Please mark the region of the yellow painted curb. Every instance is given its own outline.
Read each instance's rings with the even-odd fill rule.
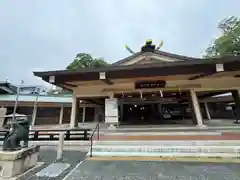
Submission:
[[[213,157],[87,157],[86,161],[87,160],[104,161],[120,161],[118,160],[125,161],[172,161],[189,162],[207,162],[232,163],[240,163],[240,159],[236,158],[231,158]]]

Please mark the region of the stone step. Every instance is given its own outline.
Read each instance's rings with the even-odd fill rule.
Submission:
[[[195,154],[208,153],[236,153],[240,155],[240,146],[161,146],[151,145],[153,146],[145,145],[135,146],[127,145],[129,146],[123,145],[125,146],[113,145],[109,146],[105,145],[94,145],[93,148],[93,152],[125,152],[130,154],[133,153],[137,152],[142,153],[170,153],[168,154],[175,153],[180,153],[178,154],[185,153]]]
[[[135,125],[134,125],[127,126],[121,126],[116,129],[102,129],[102,130],[107,132],[114,131],[130,132],[133,131],[170,131],[187,131],[191,130],[195,131],[202,131],[207,130],[205,131],[212,130],[239,130],[240,128],[240,126],[232,125],[231,127],[230,125],[226,126],[207,126],[204,128],[198,128],[194,125],[187,125],[183,126],[177,125],[176,126],[172,125],[173,126],[165,125],[152,125],[154,126],[142,125],[139,126]]]
[[[112,145],[111,146],[105,145],[94,145],[92,151],[92,155],[95,156],[104,156],[121,157],[126,156],[124,157],[135,156],[142,157],[146,156],[157,157],[229,157],[240,158],[240,146],[157,146],[151,145],[153,146],[146,145],[134,146],[130,145],[126,146]],[[90,154],[90,152],[88,152],[88,157]]]
[[[126,152],[97,152],[93,151],[92,154],[93,157],[101,157],[99,156],[106,157],[177,157],[184,157],[188,158],[189,157],[196,158],[200,157],[215,158],[240,158],[240,154],[234,153],[158,153],[140,152],[130,152],[132,153]],[[89,153],[88,151],[87,156],[90,156],[90,152]]]
[[[147,136],[164,135],[170,136],[183,135],[220,135],[223,133],[219,131],[220,132],[208,131],[201,132],[191,131],[185,131],[187,132],[181,131],[171,132],[167,131],[169,132],[154,132],[150,131],[152,132],[103,132],[99,134],[103,134],[109,136],[129,136],[144,135],[142,136],[147,135]]]
[[[175,135],[177,134],[173,135],[100,135],[100,140],[102,141],[106,140],[104,141],[158,141],[162,140],[175,141],[191,141],[202,140],[206,141],[219,140],[240,140],[240,134],[238,133],[223,133],[220,135]],[[95,139],[96,141],[96,136]]]
[[[133,146],[146,145],[150,146],[154,145],[163,146],[200,146],[240,146],[240,140],[219,141],[103,141],[99,140],[101,141],[93,141],[94,146],[99,145],[116,145],[120,146],[129,145]]]

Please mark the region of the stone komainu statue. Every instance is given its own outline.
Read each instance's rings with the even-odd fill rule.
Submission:
[[[26,116],[21,116],[23,117],[17,117],[11,122],[12,126],[12,127],[9,133],[5,138],[4,142],[3,143],[3,150],[7,151],[11,151],[18,150],[25,147],[28,147],[29,134],[30,122]],[[24,143],[23,147],[21,147],[20,142],[23,141]]]

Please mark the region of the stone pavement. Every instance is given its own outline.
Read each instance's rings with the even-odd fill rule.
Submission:
[[[37,177],[36,174],[53,163],[55,161],[56,155],[56,150],[54,149],[40,149],[39,160],[39,162],[44,162],[44,165],[40,167],[35,169],[29,173],[28,173],[24,176],[23,176],[18,180],[60,180],[64,178],[77,164],[85,158],[86,153],[78,151],[64,151],[63,156],[63,160],[59,163],[69,164],[70,166],[62,172],[61,173],[58,177]]]
[[[194,162],[172,162],[134,161],[97,161],[89,160],[82,163],[69,175],[64,180],[240,180],[240,174],[239,167],[240,169],[240,164],[199,163]]]
[[[40,152],[39,162],[45,162],[44,165],[27,174],[24,176],[22,176],[20,180],[171,180],[240,180],[240,164],[229,163],[214,163],[192,162],[176,162],[150,161],[127,161],[109,160],[105,161],[99,160],[87,160],[83,161],[86,153],[78,151],[65,151],[63,160],[59,164],[54,167],[52,163],[55,161],[56,155],[56,151],[53,149],[42,149]],[[38,177],[36,174],[52,168],[53,173],[57,170],[62,172],[57,176],[48,175],[44,177]],[[67,165],[67,167],[61,171],[61,166],[64,166]]]

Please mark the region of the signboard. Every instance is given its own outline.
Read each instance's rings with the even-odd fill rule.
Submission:
[[[55,83],[55,76],[49,76],[49,83]]]
[[[216,72],[220,72],[224,71],[224,65],[222,64],[216,64]]]
[[[102,80],[106,79],[106,73],[104,72],[100,72],[99,75],[99,79]]]
[[[105,123],[110,123],[111,125],[111,123],[115,124],[118,123],[118,102],[116,98],[113,98],[109,99],[105,99]]]
[[[140,81],[135,83],[135,89],[151,88],[161,88],[165,87],[166,83],[166,81],[161,80],[158,80],[154,81]]]

